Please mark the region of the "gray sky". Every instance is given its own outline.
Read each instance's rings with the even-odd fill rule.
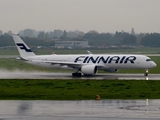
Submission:
[[[130,32],[132,27],[134,28],[136,33],[143,32],[149,32],[151,33],[156,32],[160,33],[160,0],[0,0],[0,28],[3,32],[7,32],[11,29],[13,33],[18,33],[20,30],[28,28],[34,29],[38,31],[41,30],[48,31],[52,31],[55,29],[68,30],[66,31],[73,30],[80,30],[86,32],[91,30],[95,30],[99,32],[110,32],[115,33],[115,31],[119,31],[123,30],[129,32]]]

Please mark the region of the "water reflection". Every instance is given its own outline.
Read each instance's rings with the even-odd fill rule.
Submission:
[[[72,118],[79,118],[83,117],[85,120],[89,120],[89,118],[93,120],[111,118],[115,118],[119,119],[126,118],[124,119],[139,118],[143,119],[148,118],[152,118],[152,119],[156,118],[160,118],[160,111],[159,107],[160,105],[160,101],[158,100],[151,100],[145,99],[147,100],[101,100],[95,101],[97,100],[73,101],[22,101],[11,101],[13,100],[7,101],[0,101],[0,119],[2,119],[23,120],[43,119],[47,120],[56,118],[57,117],[62,120],[66,119],[69,120]]]
[[[149,104],[148,103],[148,99],[146,99],[146,112],[148,115],[148,108]]]
[[[149,78],[147,77],[145,77],[145,80],[149,80]]]
[[[16,107],[18,107],[17,112],[18,114],[23,115],[21,114],[26,114],[28,111],[32,109],[32,102],[28,101],[20,101],[20,104]]]

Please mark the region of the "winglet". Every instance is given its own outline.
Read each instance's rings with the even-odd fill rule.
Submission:
[[[12,35],[13,39],[18,50],[21,57],[35,56],[34,52],[32,52],[32,51],[24,42],[18,35]]]
[[[88,49],[87,52],[89,53],[87,54],[92,55],[92,51],[91,53]]]

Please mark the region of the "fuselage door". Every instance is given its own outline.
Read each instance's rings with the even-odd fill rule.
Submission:
[[[136,63],[136,64],[140,64],[140,59],[142,58],[138,57],[137,56]]]

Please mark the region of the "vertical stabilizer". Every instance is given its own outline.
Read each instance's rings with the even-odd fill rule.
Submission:
[[[21,57],[35,56],[34,52],[32,52],[32,51],[24,42],[18,35],[12,35],[14,41],[18,50]]]

